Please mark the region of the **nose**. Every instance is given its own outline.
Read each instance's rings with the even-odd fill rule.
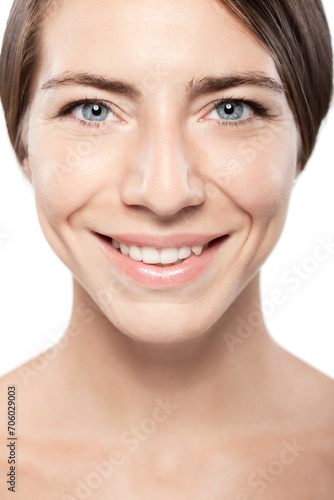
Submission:
[[[205,184],[199,174],[191,163],[189,153],[184,141],[182,127],[177,125],[167,125],[155,123],[147,133],[143,132],[140,141],[140,146],[137,151],[132,165],[126,170],[121,187],[121,197],[124,204],[146,207],[159,216],[172,216],[184,208],[202,204],[205,199]]]

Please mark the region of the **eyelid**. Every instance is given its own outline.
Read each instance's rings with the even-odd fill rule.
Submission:
[[[86,103],[80,105],[73,108],[72,107],[71,113],[77,118],[85,122],[92,123],[98,123],[103,124],[112,122],[112,121],[119,121],[116,114],[112,108],[111,110],[110,106],[109,106],[102,102],[84,102]],[[90,120],[86,118],[80,116],[80,111],[82,115],[83,113],[83,107],[87,104],[89,108],[94,106],[96,104],[101,108],[105,108],[108,110],[108,114],[105,120]],[[115,120],[115,116],[117,119]]]
[[[249,106],[255,114],[265,117],[274,117],[273,115],[269,115],[267,108],[258,102],[252,99],[230,97],[226,97],[213,102],[209,105],[210,107],[209,111],[206,112],[205,117],[209,114],[214,110],[215,110],[221,105],[233,102],[235,103],[242,104]]]
[[[75,120],[80,124],[95,127],[110,127],[117,123],[127,123],[120,115],[124,112],[115,104],[97,97],[84,97],[80,99],[72,99],[64,105],[54,118],[65,118],[70,117]],[[268,109],[258,102],[252,99],[231,97],[228,96],[217,100],[204,107],[210,106],[210,108],[203,117],[198,120],[203,121],[207,116],[209,114],[223,104],[232,102],[245,104],[251,108],[254,113],[245,119],[233,120],[225,120],[221,118],[214,119],[214,117],[208,120],[223,126],[228,125],[235,126],[250,123],[256,119],[270,119],[277,118],[277,115],[273,115],[269,114]],[[76,115],[69,112],[85,104],[96,104],[105,106],[118,120],[92,121],[77,117]],[[118,114],[115,110],[115,107],[118,111]]]
[[[206,122],[211,125],[225,129],[231,129],[235,130],[242,126],[246,127],[258,123],[264,123],[277,118],[277,115],[270,114],[269,110],[266,106],[261,104],[259,101],[247,98],[231,96],[227,96],[217,100],[209,104],[210,108],[199,120],[199,122]],[[212,112],[216,110],[219,106],[228,103],[235,103],[247,105],[253,112],[250,116],[234,120],[229,120],[221,118],[207,118]],[[205,105],[204,109],[208,107]],[[203,107],[201,112],[203,114]]]
[[[99,98],[93,98],[83,97],[85,98],[71,100],[61,108],[61,109],[54,118],[66,117],[71,114],[70,112],[79,107],[83,105],[88,104],[95,105],[93,104],[101,105],[107,108],[118,120],[102,121],[91,121],[80,118],[73,114],[71,115],[75,118],[85,124],[97,124],[101,125],[113,122],[120,121],[125,122],[118,114],[115,110],[115,108],[121,113],[120,108],[114,104]]]
[[[208,113],[209,115],[213,112],[216,111],[218,114],[218,108],[223,105],[227,103],[232,103],[235,104],[240,105],[241,102],[246,115],[249,113],[249,115],[238,119],[230,119],[230,120],[219,117],[218,120],[225,122],[237,123],[241,122],[245,123],[246,122],[252,118],[254,118],[254,114],[256,117],[256,112],[253,107],[243,101],[236,101],[238,100],[231,101],[227,101],[223,100],[225,101],[220,102],[214,106],[212,110]]]

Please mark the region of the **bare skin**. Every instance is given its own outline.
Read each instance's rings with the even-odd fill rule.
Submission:
[[[30,498],[34,490],[34,498],[78,498],[87,490],[92,499],[124,498],[133,499],[144,497],[153,500],[158,493],[161,499],[187,497],[202,499],[216,498],[241,499],[263,498],[277,500],[288,492],[293,499],[328,499],[333,492],[334,438],[334,393],[332,380],[285,352],[272,341],[264,328],[257,329],[244,343],[236,345],[233,353],[227,355],[220,336],[211,344],[216,354],[200,357],[195,368],[189,361],[174,360],[152,367],[138,359],[138,353],[130,359],[132,378],[125,377],[123,351],[128,341],[125,336],[120,338],[106,367],[94,340],[96,328],[88,329],[81,321],[82,333],[70,339],[66,348],[48,352],[1,379],[1,399],[5,400],[8,386],[15,385],[17,389],[18,424],[17,428],[19,457],[17,498]],[[144,422],[149,418],[157,422],[154,431]],[[1,415],[1,428],[6,429],[6,416],[4,410]],[[163,410],[159,400],[170,406],[168,411]],[[1,470],[7,473],[8,465],[2,461]],[[140,403],[146,403],[146,411],[140,412]],[[99,478],[96,483],[93,476],[97,473]]]
[[[122,1],[100,0],[101,8],[95,9],[90,0],[63,1],[44,27],[42,62],[36,78],[28,126],[28,154],[23,167],[33,186],[41,226],[51,246],[74,274],[74,296],[71,322],[58,346],[1,379],[1,400],[5,400],[8,386],[16,385],[18,413],[17,429],[19,457],[16,498],[117,500],[194,498],[199,500],[304,499],[328,500],[334,491],[334,382],[281,349],[269,336],[262,315],[253,303],[260,303],[259,269],[276,244],[285,221],[293,181],[298,173],[298,132],[272,58],[234,17],[213,1]],[[190,284],[164,291],[141,286],[124,276],[100,254],[91,230],[103,233],[229,233],[229,239],[209,269]],[[48,80],[70,71],[102,74],[134,82],[143,94],[139,104],[126,95],[76,84],[41,89]],[[277,89],[248,84],[196,96],[190,102],[184,91],[184,84],[216,73],[264,75],[277,83]],[[58,112],[69,100],[96,99],[116,105],[107,125],[86,126],[79,107],[64,119]],[[244,123],[220,125],[212,104],[221,99],[258,101],[268,109],[266,117],[245,106]],[[79,162],[72,165],[68,151],[78,150],[85,148]],[[0,429],[6,429],[6,411],[1,412]],[[7,474],[6,456],[1,463],[1,470]],[[246,335],[239,325],[247,325]]]

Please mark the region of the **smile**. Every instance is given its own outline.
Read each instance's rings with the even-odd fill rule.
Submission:
[[[193,254],[198,256],[208,247],[208,243],[204,245],[183,246],[179,248],[174,247],[172,248],[165,248],[160,250],[153,247],[139,247],[135,245],[130,245],[120,242],[115,239],[112,239],[112,245],[124,255],[127,256],[136,261],[141,261],[147,264],[154,264],[161,267],[178,264],[188,258]]]
[[[147,235],[125,235],[109,236],[95,232],[94,234],[104,255],[123,273],[134,280],[139,284],[155,288],[173,288],[181,286],[193,281],[205,272],[210,265],[222,245],[228,238],[229,234],[221,235],[179,235],[163,237],[154,237]]]

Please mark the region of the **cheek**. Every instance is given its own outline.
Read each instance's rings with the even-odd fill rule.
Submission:
[[[111,191],[117,188],[119,173],[116,166],[120,164],[119,154],[113,153],[114,149],[109,145],[106,136],[68,137],[58,133],[43,133],[31,139],[29,147],[29,159],[33,174],[33,180],[37,209],[43,213],[51,225],[62,222],[82,207],[88,204],[109,182]]]
[[[253,219],[268,219],[278,212],[285,212],[288,204],[292,185],[296,173],[297,153],[297,140],[294,129],[279,132],[276,128],[267,127],[253,137],[224,140],[222,145],[215,144],[210,151],[215,152],[211,154],[210,162],[213,166],[212,177],[221,190],[241,208],[251,215]]]

